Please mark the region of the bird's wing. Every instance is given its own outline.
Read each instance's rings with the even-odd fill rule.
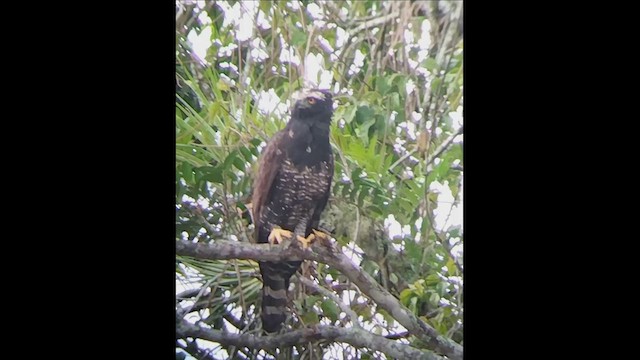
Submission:
[[[258,166],[258,172],[254,184],[254,188],[252,197],[253,217],[256,229],[260,227],[260,215],[263,207],[269,199],[274,180],[281,167],[285,157],[285,152],[282,145],[284,138],[284,132],[280,131],[274,135],[267,145],[262,154]]]

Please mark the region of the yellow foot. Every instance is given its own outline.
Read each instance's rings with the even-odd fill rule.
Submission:
[[[275,244],[279,244],[283,242],[283,237],[287,238],[291,238],[292,237],[292,233],[290,231],[279,228],[273,228],[271,232],[268,237],[268,242],[273,245]]]
[[[312,231],[315,235],[315,238],[317,238],[321,239],[326,240],[330,238],[330,235],[322,231],[314,229],[312,229]]]
[[[306,238],[301,236],[297,236],[298,241],[300,241],[302,245],[303,250],[304,249],[308,248],[315,239],[321,239],[325,240],[328,239],[328,235],[326,233],[313,229],[312,230],[313,234],[311,234]]]
[[[311,243],[315,238],[315,236],[314,234],[310,234],[306,239],[305,237],[298,235],[297,237],[298,241],[302,244],[302,248],[305,249],[309,247]]]

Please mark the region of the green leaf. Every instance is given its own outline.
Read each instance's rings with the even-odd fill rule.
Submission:
[[[348,185],[344,185],[343,187],[342,194],[341,193],[342,198],[348,198],[352,190],[352,187]]]
[[[220,78],[216,84],[216,89],[224,92],[228,92],[230,89],[229,85],[222,79],[221,80]]]
[[[388,323],[390,328],[392,328],[394,325],[395,320],[394,319],[387,311],[383,309],[379,309],[378,312],[383,316],[384,320]]]
[[[449,170],[451,165],[450,161],[444,160],[443,160],[436,166],[435,171],[436,173],[438,178],[444,178],[447,174]]]
[[[358,303],[352,306],[352,308],[356,314],[356,315],[361,316],[362,316],[365,321],[371,318],[372,316],[372,308],[365,302],[363,303]]]
[[[400,106],[400,97],[399,93],[395,92],[387,96],[387,105],[389,109],[390,110],[394,111],[398,111],[398,109]]]
[[[313,295],[314,296],[309,296],[304,298],[304,305],[306,309],[311,309],[320,298],[319,296]]]
[[[403,198],[398,197],[396,202],[403,211],[403,212],[407,214],[412,212],[415,211],[415,207],[413,203],[404,198]]]
[[[358,193],[358,198],[357,203],[359,208],[363,207],[364,199],[369,195],[367,190],[366,188],[362,188],[360,191],[359,195]]]
[[[422,251],[420,248],[416,243],[416,242],[410,239],[405,239],[404,242],[407,255],[410,259],[411,262],[417,262],[421,261],[422,257]]]
[[[453,259],[451,258],[449,258],[446,264],[447,270],[450,275],[457,275],[457,268]]]
[[[198,182],[201,180],[209,181],[209,182],[222,184],[223,180],[222,171],[220,167],[204,166],[206,167],[201,167],[196,169],[196,178]]]
[[[311,325],[317,324],[319,323],[319,319],[318,314],[313,311],[314,310],[310,310],[302,314],[302,320],[306,326]]]
[[[430,295],[429,301],[432,305],[437,306],[439,305],[440,296],[438,293],[434,292]]]
[[[252,157],[253,155],[249,147],[242,146],[241,148],[240,146],[240,151],[244,159],[248,162],[254,161]]]
[[[369,91],[361,98],[367,103],[375,104],[379,103],[382,96],[381,94],[375,91]]]
[[[387,131],[387,121],[388,117],[384,116],[381,114],[376,114],[375,117],[375,124],[374,128],[376,129],[377,135],[378,133],[381,137],[385,137],[384,136]],[[382,160],[382,156],[376,156],[377,160]],[[377,142],[372,142],[375,143]]]
[[[460,236],[460,225],[453,225],[455,226],[451,226],[447,231],[449,232],[449,236],[452,238],[455,238]]]
[[[404,106],[399,106],[395,111],[396,111],[399,113],[396,115],[395,122],[397,124],[404,122],[406,119],[405,111]]]
[[[180,180],[176,181],[176,199],[182,199],[183,195],[187,194],[186,193],[186,191],[185,187],[181,185]]]
[[[426,277],[426,285],[429,286],[433,286],[440,282],[440,279],[437,274],[431,274]]]
[[[181,170],[183,178],[187,184],[194,185],[195,183],[195,177],[193,171],[193,167],[187,162],[183,162],[182,164],[182,168]]]
[[[333,300],[328,299],[324,301],[323,301],[321,305],[322,311],[323,309],[323,314],[333,321],[335,321],[339,319],[340,310]]]
[[[402,290],[402,292],[400,294],[400,299],[402,304],[406,306],[408,306],[410,299],[414,294],[413,290],[412,290],[409,288]]]
[[[272,1],[264,0],[260,0],[259,3],[259,9],[263,11],[265,14],[269,14],[270,7],[274,5]]]
[[[238,150],[233,150],[232,152],[228,154],[223,163],[222,167],[226,170],[230,169],[234,162],[238,156]]]
[[[371,119],[375,115],[375,111],[370,107],[365,105],[364,106],[360,106],[358,107],[356,112],[355,119],[358,123],[363,123]]]
[[[307,36],[304,32],[299,29],[295,27],[291,27],[292,33],[292,44],[297,47],[301,46],[306,45],[307,40]]]
[[[254,147],[255,147],[259,146],[262,142],[263,140],[259,138],[254,138],[249,141]]]
[[[449,283],[444,281],[439,283],[436,286],[437,293],[442,297],[443,296],[446,294],[449,286]]]
[[[406,85],[408,78],[406,75],[399,75],[396,77],[392,76],[392,78],[393,84],[397,86],[398,91],[403,99],[407,97],[406,89]]]
[[[378,205],[372,204],[367,207],[367,210],[372,213],[379,216],[381,216],[385,213],[383,211]],[[392,275],[394,275],[393,273]]]
[[[176,149],[176,159],[177,161],[188,162],[195,167],[201,166],[205,166],[208,162],[195,156],[190,152],[185,151],[181,149]]]
[[[375,125],[375,119],[374,117],[370,117],[355,129],[356,135],[365,145],[368,145],[369,141],[368,135],[369,129],[374,123]]]
[[[435,181],[437,177],[435,171],[430,171],[426,178],[425,185],[428,186],[434,181]]]
[[[431,72],[437,68],[438,67],[437,60],[436,62],[435,58],[429,57],[425,59],[424,63],[424,67]]]
[[[376,89],[379,94],[384,96],[390,89],[391,88],[390,84],[386,81],[386,79],[382,77],[378,77],[376,80]]]
[[[416,297],[412,297],[410,300],[408,307],[413,313],[416,313],[417,311],[417,302],[418,298]]]
[[[396,274],[392,273],[391,274],[390,276],[389,274],[389,282],[390,280],[392,284],[397,285],[398,283],[398,276]]]
[[[437,94],[437,92],[439,89],[442,79],[440,78],[434,78],[431,83],[431,89],[433,93]]]
[[[420,296],[420,297],[424,295],[425,289],[424,285],[425,281],[424,279],[420,279],[414,283],[416,296],[417,295]]]
[[[241,159],[240,157],[236,157],[233,161],[233,165],[239,170],[244,172],[245,170],[246,172],[246,162]]]

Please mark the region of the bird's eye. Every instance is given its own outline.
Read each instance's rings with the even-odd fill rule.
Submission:
[[[307,98],[307,102],[312,105],[316,103],[316,99],[312,97],[308,97],[310,98]]]

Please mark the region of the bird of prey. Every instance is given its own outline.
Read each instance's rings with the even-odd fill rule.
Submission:
[[[329,140],[330,126],[333,109],[332,95],[329,91],[317,89],[300,90],[294,97],[295,103],[292,110],[290,119],[285,128],[276,133],[269,141],[261,157],[252,195],[253,216],[255,227],[256,242],[275,244],[299,241],[304,249],[315,237],[326,237],[323,233],[317,231],[321,214],[328,202],[334,169],[334,161]],[[286,318],[287,292],[291,276],[296,272],[301,265],[301,261],[289,261],[275,262],[261,261],[259,265],[263,283],[261,309],[262,327],[265,332],[270,333],[278,332]]]

